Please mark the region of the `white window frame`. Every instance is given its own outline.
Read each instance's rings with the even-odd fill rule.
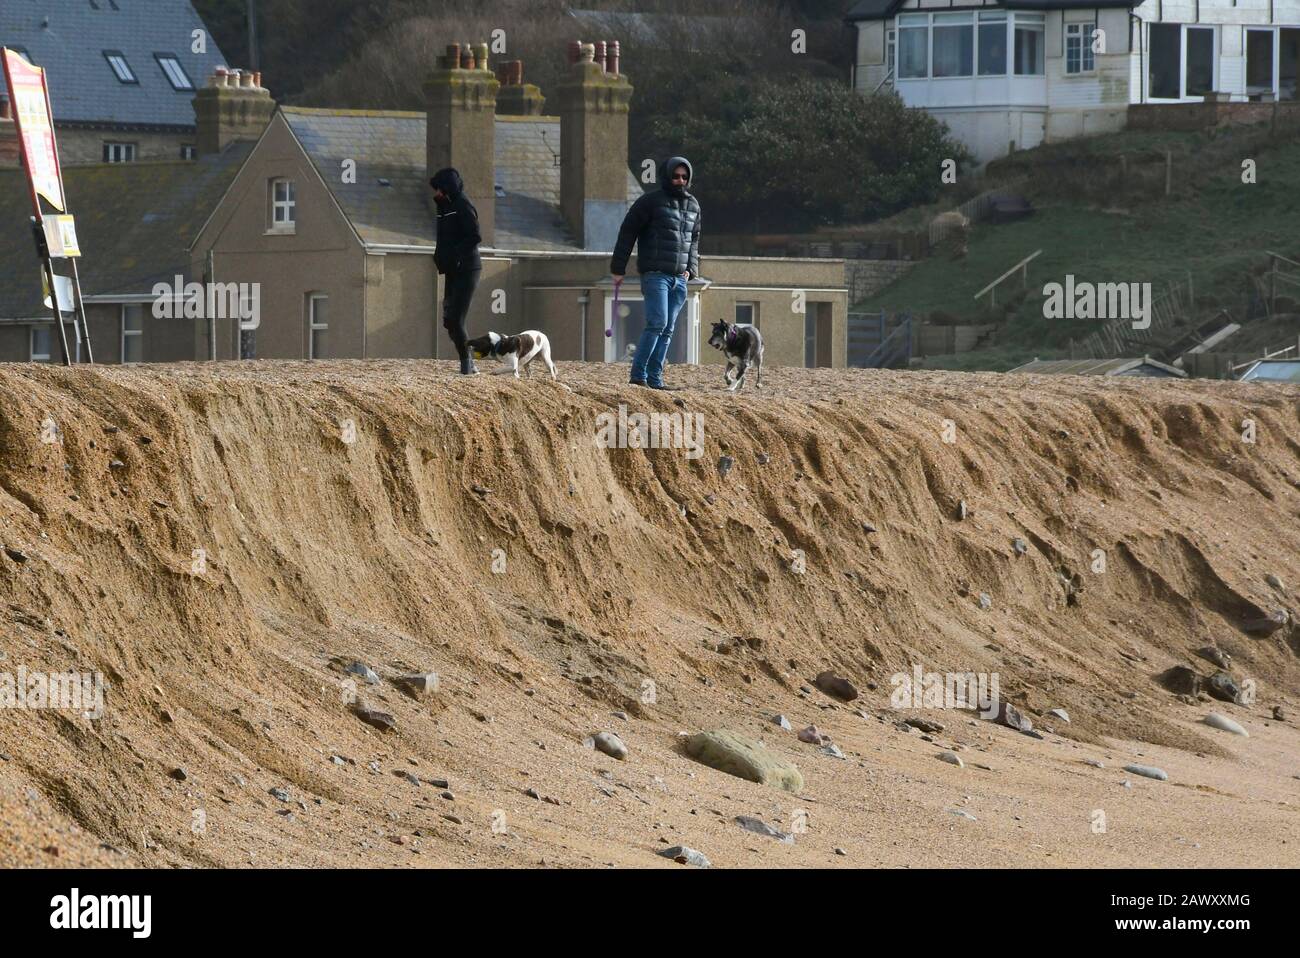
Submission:
[[[749,307],[751,317],[750,324],[756,328],[760,328],[760,305],[758,301],[736,301],[733,319],[737,323],[741,322],[739,314],[742,307]]]
[[[931,74],[931,40],[930,15],[922,12],[921,14],[899,14],[895,21],[896,30],[895,35],[895,42],[897,47],[896,58],[896,64],[902,63],[897,54],[901,53],[904,33],[913,30],[925,30],[925,61],[923,74],[903,76],[900,71],[896,73],[896,80],[902,79],[913,80],[929,79]]]
[[[1185,100],[1192,95],[1187,92],[1187,73],[1189,48],[1188,37],[1190,30],[1205,30],[1211,32],[1211,63],[1212,69],[1209,92],[1218,92],[1220,83],[1220,37],[1218,25],[1198,23],[1196,24],[1183,24],[1181,51],[1181,83],[1180,87],[1181,99]],[[1242,70],[1245,66],[1243,49],[1242,58]],[[1195,94],[1200,99],[1205,94]]]
[[[700,365],[699,347],[701,316],[700,292],[693,292],[688,289],[687,298],[678,317],[674,332],[674,341],[683,334],[688,336],[686,347],[686,365]],[[611,363],[624,361],[622,357],[616,355],[615,336],[605,337],[605,362]],[[604,306],[605,329],[612,329],[614,320],[612,295],[606,295]],[[644,297],[638,294],[620,294],[620,302],[644,302]]]
[[[1280,26],[1259,26],[1247,25],[1243,39],[1243,93],[1249,98],[1249,36],[1251,32],[1265,33],[1271,35],[1271,88],[1269,92],[1275,99],[1280,98],[1280,36],[1281,30]]]
[[[307,359],[312,360],[328,357],[316,357],[315,352],[315,332],[328,332],[328,316],[325,323],[317,323],[316,318],[316,302],[321,301],[328,303],[329,297],[327,293],[321,292],[315,292],[307,294]]]
[[[116,164],[123,163],[135,162],[137,154],[137,145],[133,143],[113,141],[104,141],[103,147],[104,162]]]
[[[896,66],[897,29],[893,28],[886,28],[886,76],[896,78],[895,74]]]
[[[1013,51],[1011,47],[1012,38],[1010,28],[1011,17],[1006,10],[994,10],[990,11],[980,11],[976,19],[974,40],[975,44],[974,57],[975,77],[1008,77],[1013,64]],[[1003,70],[997,73],[982,73],[980,55],[980,30],[986,25],[1000,24],[1003,28]]]
[[[120,332],[120,356],[122,365],[144,363],[144,343],[143,339],[145,310],[141,304],[122,304],[120,308],[119,320]],[[139,337],[140,353],[140,360],[127,361],[127,337]],[[140,312],[140,328],[136,330],[128,330],[127,325],[127,310],[136,307]]]
[[[975,21],[974,12],[938,12],[931,14],[930,39],[930,70],[932,79],[951,80],[963,80],[970,79],[976,75],[977,63]],[[941,29],[966,28],[970,30],[971,48],[971,73],[963,74],[947,74],[941,77],[933,76],[935,60],[934,53],[936,30]]]
[[[48,363],[53,361],[53,354],[55,346],[53,324],[33,324],[29,329],[29,362],[43,362]],[[36,335],[39,330],[47,330],[49,334],[48,353],[36,353]]]
[[[1024,13],[1017,12],[1009,20],[1008,63],[1008,75],[1018,77],[1044,77],[1046,73],[1046,19],[1045,14],[1037,13]],[[1039,33],[1044,65],[1043,71],[1038,73],[1017,73],[1015,64],[1016,52],[1015,34],[1017,27],[1022,25],[1033,32]],[[1041,28],[1033,31],[1034,26]]]
[[[964,80],[1003,77],[1041,78],[1046,76],[1046,15],[1041,13],[1022,13],[1003,10],[975,11],[951,11],[939,9],[932,12],[916,13],[899,13],[895,18],[893,27],[886,30],[887,66],[891,59],[889,50],[893,50],[892,60],[895,80]],[[972,34],[972,73],[940,77],[934,76],[934,39],[935,27],[964,25],[970,23]],[[1043,64],[1043,72],[1022,74],[1015,71],[1015,33],[1017,26],[1036,28],[1033,32],[1039,33]],[[904,76],[898,70],[900,41],[904,30],[924,30],[926,34],[925,48],[926,62],[924,75]],[[980,28],[1001,24],[1005,31],[1005,65],[1001,73],[981,73],[980,52]],[[1088,50],[1091,57],[1091,35],[1088,36]],[[970,19],[958,23],[958,17]]]
[[[1179,71],[1179,94],[1178,98],[1159,97],[1152,95],[1150,88],[1150,65],[1147,66],[1143,79],[1148,101],[1162,103],[1188,102],[1191,95],[1194,99],[1189,102],[1196,102],[1204,98],[1202,94],[1189,95],[1187,91],[1188,30],[1206,30],[1212,32],[1212,68],[1211,91],[1218,92],[1221,82],[1221,42],[1220,25],[1201,23],[1184,24],[1162,23],[1148,23],[1146,34],[1146,48],[1149,64],[1150,48],[1150,26],[1180,26]],[[1276,65],[1279,57],[1280,28],[1274,44]],[[1242,69],[1245,70],[1245,53],[1243,36]],[[1278,72],[1275,66],[1274,78],[1275,90],[1278,82]]]
[[[269,203],[269,233],[296,233],[296,186],[293,179],[285,177],[277,177],[270,180],[268,189]],[[282,184],[286,187],[284,200],[277,197],[277,190]]]
[[[1064,23],[1063,54],[1065,75],[1070,77],[1096,74],[1096,55],[1092,48],[1094,34],[1097,28],[1095,21],[1078,21]],[[1079,45],[1078,66],[1075,70],[1070,68],[1070,47],[1073,41]]]
[[[195,145],[191,144],[182,144],[180,147],[180,158],[184,161],[191,161],[197,159],[197,149]]]
[[[118,82],[124,85],[139,85],[139,80],[122,52],[115,50],[103,50],[103,55]]]
[[[174,90],[181,92],[187,92],[195,90],[193,83],[180,61],[175,55],[164,53],[154,53],[155,59]]]

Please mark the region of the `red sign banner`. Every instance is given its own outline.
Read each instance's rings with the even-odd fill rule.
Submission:
[[[37,195],[42,196],[60,212],[66,211],[66,207],[45,70],[30,63],[15,51],[5,48],[0,52],[24,162],[31,187],[35,213],[41,217]]]

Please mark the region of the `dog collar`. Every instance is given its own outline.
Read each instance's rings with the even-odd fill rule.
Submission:
[[[730,345],[734,343],[737,335],[735,326],[733,325],[727,327],[726,340],[727,344]]]

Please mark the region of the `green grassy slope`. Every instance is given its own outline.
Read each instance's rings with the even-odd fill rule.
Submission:
[[[1290,142],[1256,155],[1257,183],[1243,185],[1237,164],[1196,189],[1194,197],[1148,202],[1123,210],[1106,211],[1099,205],[1042,196],[1034,198],[1039,211],[1028,220],[999,226],[981,225],[972,231],[967,258],[955,261],[945,251],[919,264],[900,281],[855,306],[855,310],[911,311],[916,317],[941,312],[969,322],[990,322],[989,314],[971,298],[980,289],[1025,256],[1040,248],[1044,252],[1030,265],[1028,291],[1001,332],[996,349],[928,360],[928,367],[1002,369],[1035,357],[1061,355],[1070,338],[1081,339],[1096,326],[1079,320],[1046,320],[1042,314],[1042,288],[1048,282],[1063,282],[1067,273],[1091,282],[1153,282],[1157,296],[1168,282],[1193,280],[1199,305],[1216,304],[1236,312],[1246,303],[1246,274],[1264,264],[1263,250],[1273,250],[1299,259],[1300,243],[1300,142]],[[1019,284],[1014,278],[999,288],[999,313]],[[1176,135],[1163,134],[1163,143],[1176,144]]]

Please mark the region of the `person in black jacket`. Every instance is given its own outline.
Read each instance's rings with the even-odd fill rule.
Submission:
[[[481,238],[477,212],[464,193],[462,176],[453,167],[437,171],[430,181],[437,207],[437,225],[434,261],[438,273],[444,275],[443,322],[460,356],[460,372],[464,375],[474,375],[478,372],[467,346],[466,318],[481,274],[482,265],[479,252]]]
[[[622,224],[610,266],[616,285],[621,285],[634,243],[638,251],[637,264],[644,301],[645,327],[634,353],[630,383],[657,389],[672,389],[663,383],[663,368],[678,316],[687,297],[687,280],[699,276],[700,204],[688,190],[693,177],[692,165],[684,157],[676,156],[668,159],[659,168],[661,188],[645,194],[633,203]]]

